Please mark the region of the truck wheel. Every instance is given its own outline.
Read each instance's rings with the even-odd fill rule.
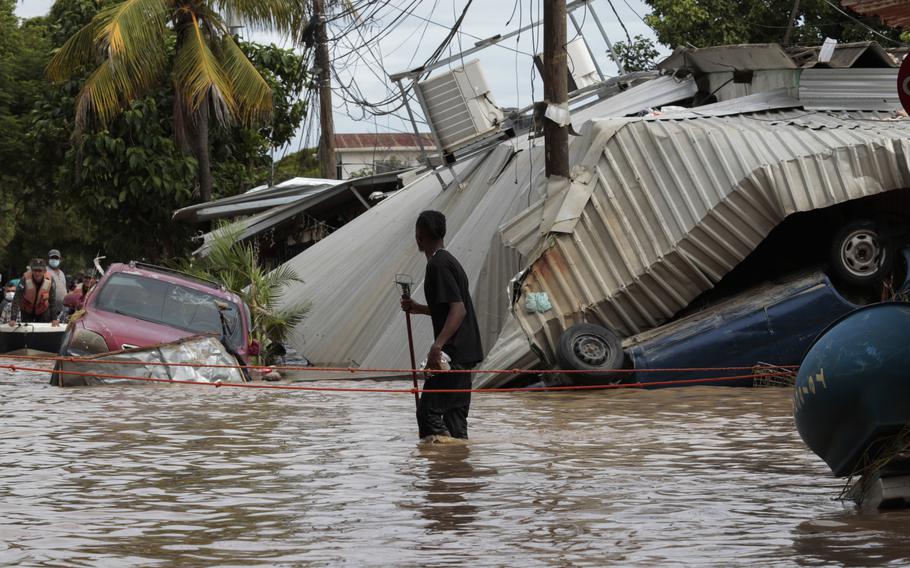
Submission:
[[[556,356],[560,369],[591,371],[583,374],[570,374],[569,378],[576,384],[600,384],[621,382],[621,375],[610,372],[623,367],[624,355],[621,342],[617,335],[607,328],[595,324],[582,323],[571,326],[560,335]]]
[[[879,224],[867,219],[862,219],[845,224],[833,239],[830,255],[832,271],[840,280],[849,285],[863,287],[876,286],[890,270],[893,255],[888,235]]]

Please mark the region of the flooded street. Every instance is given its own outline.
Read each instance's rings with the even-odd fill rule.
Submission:
[[[65,390],[48,386],[45,376],[3,373],[0,379],[0,563],[7,565],[103,566],[175,565],[210,566],[299,565],[618,565],[760,565],[764,566],[905,565],[910,561],[910,513],[861,514],[833,500],[841,487],[821,461],[804,448],[792,424],[789,390],[696,387],[645,392],[474,395],[470,443],[465,446],[417,446],[411,395],[286,392],[194,387],[117,386]]]

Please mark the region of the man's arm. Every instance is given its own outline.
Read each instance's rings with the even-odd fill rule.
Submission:
[[[403,311],[413,314],[426,315],[430,315],[430,311],[428,306],[415,301],[410,298],[406,299],[402,298],[400,303]]]
[[[464,303],[462,301],[449,303],[449,311],[445,323],[442,329],[430,349],[427,359],[427,368],[432,369],[439,369],[441,365],[441,358],[442,348],[452,337],[457,332],[465,318],[466,314],[466,309]]]
[[[59,324],[59,315],[62,309],[61,304],[57,295],[57,283],[52,278],[49,294],[49,309],[52,319],[52,324]]]

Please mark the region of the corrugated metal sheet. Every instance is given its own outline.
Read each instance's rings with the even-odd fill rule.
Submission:
[[[443,191],[433,175],[425,175],[288,262],[306,282],[292,286],[284,302],[310,301],[313,307],[307,319],[295,332],[290,343],[315,362],[373,367],[402,366],[408,363],[403,316],[398,308],[397,291],[393,283],[395,273],[409,273],[416,278],[415,298],[422,299],[422,279],[425,262],[413,243],[413,225],[419,212],[432,207],[445,213],[448,220],[447,247],[462,263],[471,279],[472,292],[486,350],[492,349],[509,318],[510,301],[506,289],[521,265],[520,253],[503,243],[498,227],[537,200],[545,187],[541,181],[544,162],[542,139],[506,142],[454,166],[462,187]],[[637,87],[624,92],[619,100],[605,99],[575,114],[582,119],[631,112],[690,98],[695,90],[694,81],[666,76],[653,80],[653,93]],[[414,332],[418,355],[428,349],[433,336],[428,318],[414,319]],[[530,365],[535,359],[524,335],[521,362]],[[521,330],[513,323],[512,335]],[[573,146],[581,139],[572,137]],[[449,181],[447,170],[440,170]]]
[[[584,141],[573,146],[574,172],[594,178],[595,189],[570,233],[553,233],[543,226],[522,288],[523,292],[548,292],[554,309],[544,313],[526,313],[521,299],[512,310],[527,335],[551,362],[559,333],[571,324],[584,320],[606,325],[626,337],[661,324],[714,284],[748,255],[780,221],[793,212],[810,210],[910,185],[910,120],[889,120],[886,115],[841,116],[798,110],[678,120],[611,119],[594,121],[585,132]],[[527,248],[529,218],[543,219],[548,205],[545,200],[524,212],[504,229],[506,240],[513,239]],[[576,182],[568,190],[547,199],[570,200],[572,192],[585,190]]]
[[[819,67],[826,66],[832,68],[869,67],[897,67],[897,60],[889,54],[876,42],[856,42],[854,43],[846,43],[837,45],[831,58],[827,63],[815,63]]]
[[[414,133],[336,133],[334,137],[337,150],[366,150],[396,148],[402,148],[419,149],[418,141],[426,148],[432,147],[434,143],[431,133],[421,133],[420,138]]]
[[[717,100],[722,102],[733,100],[755,94],[770,91],[776,91],[784,87],[791,96],[796,97],[798,92],[798,80],[800,69],[780,69],[753,71],[750,82],[735,82],[733,71],[727,71],[707,74],[704,79],[708,84],[703,90],[705,97],[709,93],[713,93]]]
[[[520,266],[518,254],[499,244],[498,225],[528,205],[532,179],[527,172],[539,170],[543,163],[542,149],[534,148],[517,153],[507,142],[454,166],[462,187],[452,185],[444,192],[433,175],[427,174],[288,262],[305,281],[291,286],[284,303],[311,302],[312,309],[304,323],[296,329],[290,343],[314,362],[375,367],[402,366],[408,363],[404,316],[398,305],[398,292],[394,284],[395,273],[411,273],[416,283],[413,296],[421,301],[425,259],[416,249],[413,227],[420,210],[438,209],[447,215],[447,248],[461,261],[469,277],[485,346],[489,348],[497,338],[509,309],[505,286]],[[433,338],[429,318],[414,317],[414,335],[419,356],[427,351]],[[446,169],[439,173],[451,181]]]
[[[799,107],[803,104],[789,94],[790,88],[778,88],[734,99],[701,106],[688,110],[677,111],[656,118],[660,119],[673,118],[690,118],[761,112]]]
[[[692,69],[705,73],[739,70],[788,69],[798,68],[792,59],[778,43],[770,44],[748,44],[721,46],[702,48],[677,48],[672,54],[657,65],[660,70]]]
[[[892,68],[866,69],[826,69],[814,68],[803,70],[799,82],[799,98],[806,109],[874,110],[897,110],[901,108],[897,93],[897,77],[898,69]]]
[[[892,120],[880,113],[827,113],[799,110],[767,112],[767,108],[791,107],[794,101],[776,91],[660,117],[599,119],[583,128],[583,136],[571,138],[570,155],[579,179],[566,189],[543,178],[543,140],[505,142],[454,166],[462,186],[442,191],[436,178],[428,173],[289,262],[306,281],[292,286],[285,302],[311,301],[310,317],[295,331],[291,344],[316,362],[370,367],[407,365],[403,318],[393,280],[396,273],[411,273],[418,283],[415,296],[421,298],[425,261],[413,244],[413,223],[421,209],[441,209],[450,220],[447,247],[460,259],[469,275],[488,356],[486,368],[528,368],[538,363],[534,348],[551,358],[553,342],[566,325],[583,318],[609,325],[626,336],[666,320],[733,268],[788,214],[909,184],[908,121]],[[526,314],[523,299],[513,305],[507,294],[511,279],[525,268],[524,291],[548,291],[556,308],[544,314]],[[664,91],[642,107],[662,106],[688,96],[690,84],[664,76],[654,86]],[[605,99],[572,115],[579,121],[629,112],[624,100]],[[427,349],[432,336],[428,318],[414,319],[418,356]]]
[[[665,75],[641,84],[587,107],[574,111],[572,115],[572,124],[574,129],[579,130],[582,124],[595,117],[616,116],[626,116],[692,98],[698,90],[695,80],[691,77],[679,78],[669,75]]]
[[[326,190],[343,182],[336,180],[301,178],[294,178],[271,187],[266,186],[254,188],[244,193],[186,207],[173,212],[173,220],[196,222],[221,218],[232,217],[248,214],[291,202],[295,199],[300,199]]]

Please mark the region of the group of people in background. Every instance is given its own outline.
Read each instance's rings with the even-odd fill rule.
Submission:
[[[60,251],[52,248],[46,258],[36,258],[32,260],[26,272],[18,279],[9,280],[4,286],[4,294],[0,306],[0,323],[15,326],[21,323],[50,323],[56,326],[66,321],[71,314],[83,308],[85,299],[95,282],[94,276],[90,273],[80,274],[74,279],[67,278],[61,266],[62,258]]]

